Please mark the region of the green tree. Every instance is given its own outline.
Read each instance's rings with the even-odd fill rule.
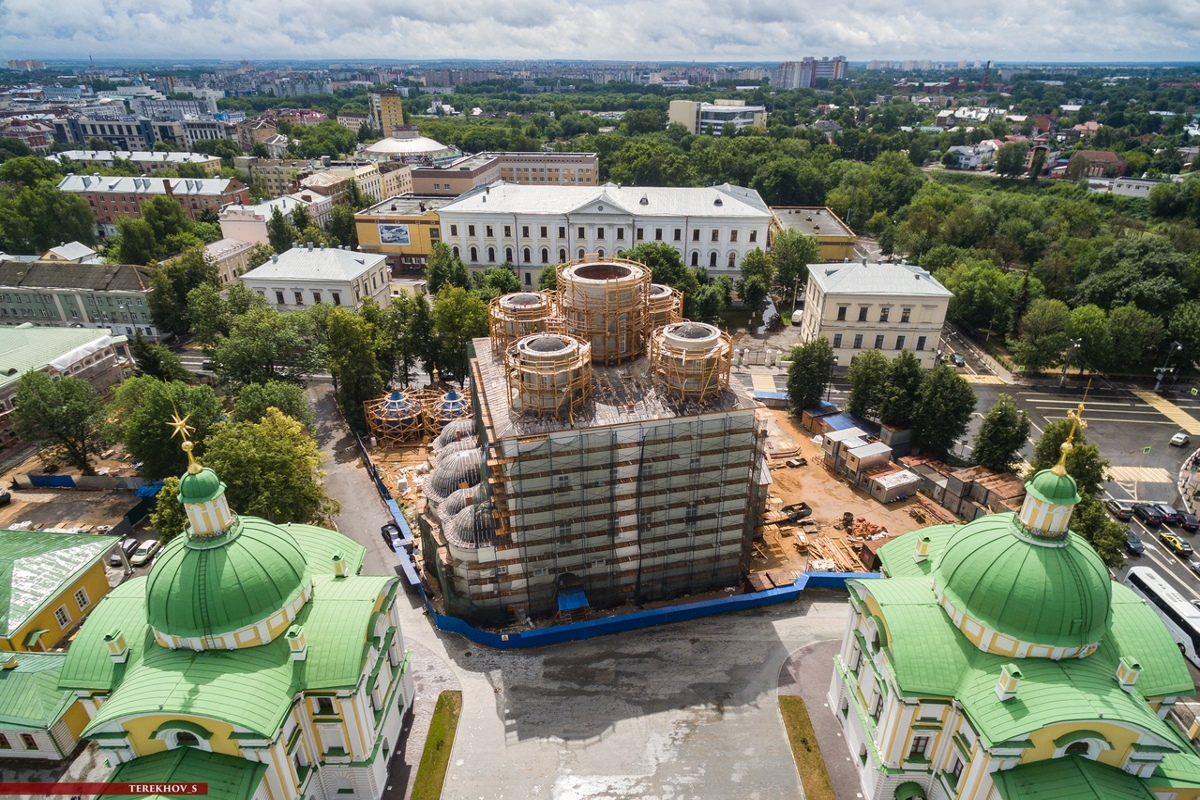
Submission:
[[[425,268],[426,285],[429,294],[437,296],[443,287],[448,285],[466,289],[472,288],[469,271],[459,256],[455,255],[448,245],[443,242],[435,242],[431,247]]]
[[[1023,173],[1028,149],[1026,145],[1018,142],[1013,142],[1001,146],[997,152],[994,161],[994,169],[997,174],[1010,178],[1014,178]]]
[[[302,388],[294,384],[277,381],[268,381],[263,384],[248,384],[243,386],[238,393],[230,419],[239,422],[260,422],[266,415],[268,408],[276,408],[284,414],[299,421],[311,430],[316,422],[312,409]]]
[[[192,231],[193,224],[180,204],[170,197],[159,195],[150,198],[141,204],[142,218],[153,230],[155,240],[159,248],[159,256],[168,254],[162,250],[170,239]]]
[[[432,312],[429,304],[424,295],[404,296],[394,301],[392,308],[395,319],[395,330],[398,331],[397,371],[400,382],[406,386],[415,377],[418,363],[425,362],[428,374],[432,372],[436,357],[433,329]]]
[[[117,263],[126,264],[147,265],[158,256],[158,245],[152,228],[146,220],[127,217],[118,217],[116,221],[117,231],[115,253]],[[111,241],[110,250],[114,249]]]
[[[301,239],[298,241],[308,241],[303,238],[303,231],[316,225],[307,207],[303,205],[298,205],[290,212],[290,222],[295,229],[301,232]]]
[[[468,371],[467,344],[471,339],[486,336],[489,329],[487,305],[472,293],[455,286],[445,286],[438,294],[432,309],[432,329],[438,355],[437,361],[443,379],[463,381]]]
[[[925,372],[919,360],[912,351],[906,349],[900,352],[890,363],[887,382],[884,395],[880,404],[879,419],[882,424],[897,427],[907,427],[911,425],[916,406],[916,400]]]
[[[384,388],[374,350],[375,328],[360,316],[345,308],[337,307],[330,311],[326,324],[327,347],[329,354],[329,369],[335,380],[337,400],[347,423],[361,431],[367,429],[362,403],[380,395]]]
[[[1072,361],[1077,364],[1082,372],[1085,367],[1095,371],[1105,371],[1111,365],[1117,363],[1112,360],[1113,348],[1113,338],[1107,314],[1097,306],[1089,304],[1075,308],[1070,313],[1068,328],[1068,334],[1070,338],[1079,342],[1079,347]]]
[[[330,214],[329,219],[326,224],[326,232],[331,244],[355,249],[359,246],[355,221],[354,210],[348,205],[335,205]]]
[[[324,473],[321,467],[323,458],[315,441],[300,422],[275,409],[268,409],[260,422],[225,421],[215,426],[206,443],[205,464],[215,470],[226,485],[226,495],[231,506],[244,515],[261,517],[278,524],[293,523],[320,523],[336,513],[338,506],[325,492],[321,483]]]
[[[860,353],[852,359],[847,376],[850,387],[846,410],[857,416],[872,419],[877,417],[887,396],[890,373],[890,362],[885,354],[877,350],[868,350]]]
[[[1113,309],[1109,312],[1108,321],[1112,340],[1111,359],[1112,369],[1119,371],[1131,371],[1144,362],[1149,354],[1156,350],[1164,337],[1164,326],[1158,318],[1130,303]]]
[[[155,509],[150,513],[150,525],[159,536],[161,542],[169,541],[187,529],[189,523],[186,513],[178,498],[180,482],[178,477],[170,476],[164,479],[163,485],[156,495]]]
[[[1187,373],[1200,357],[1200,301],[1190,301],[1177,306],[1169,317],[1168,331],[1172,339],[1180,343],[1183,347],[1172,363]]]
[[[86,475],[95,475],[91,461],[109,445],[104,426],[104,405],[97,391],[87,382],[73,376],[65,376],[53,381],[44,371],[26,372],[18,381],[14,400],[13,425],[15,434],[23,440],[38,447],[51,459],[60,458]]]
[[[557,287],[557,266],[553,264],[548,264],[540,269],[538,280],[538,288],[542,291],[554,291]]]
[[[790,358],[792,362],[788,372],[787,391],[794,413],[815,407],[823,400],[835,360],[829,340],[823,336],[793,348]]]
[[[16,184],[28,187],[34,187],[44,181],[57,181],[61,176],[61,171],[56,167],[54,162],[38,156],[26,156],[7,159],[0,164],[0,183]]]
[[[950,454],[966,432],[977,401],[969,384],[949,366],[941,365],[925,375],[919,389],[912,423],[914,444],[923,452],[944,458]]]
[[[204,284],[219,287],[220,283],[218,271],[201,246],[187,250],[175,259],[157,265],[151,272],[151,291],[148,300],[152,319],[160,331],[182,336],[189,332],[189,318],[187,312],[188,295],[194,289]]]
[[[816,237],[806,235],[795,229],[787,229],[776,235],[772,245],[772,252],[775,268],[774,286],[780,297],[790,293],[799,293],[804,291],[808,280],[808,265],[818,263],[820,248],[819,241]]]
[[[1085,494],[1072,513],[1071,529],[1086,540],[1109,567],[1118,567],[1124,560],[1124,545],[1126,538],[1126,527],[1110,518],[1099,499]]]
[[[521,285],[518,277],[511,265],[507,264],[488,268],[472,276],[472,284],[477,295],[486,302],[495,297],[505,294],[520,291]]]
[[[1110,479],[1108,471],[1110,461],[1101,456],[1099,448],[1085,437],[1082,432],[1077,432],[1073,441],[1073,447],[1068,451],[1065,464],[1068,474],[1075,479],[1080,495],[1095,496],[1100,492],[1103,483]],[[1072,427],[1071,419],[1061,419],[1047,424],[1035,444],[1029,475],[1051,468],[1058,462],[1061,454],[1061,446],[1066,439]]]
[[[1070,321],[1070,311],[1063,301],[1043,298],[1034,302],[1019,325],[1020,336],[1013,348],[1013,354],[1018,363],[1035,372],[1058,363],[1069,342],[1068,329]]]
[[[134,362],[133,376],[149,376],[162,381],[177,381],[188,382],[193,376],[184,366],[181,359],[165,345],[147,341],[139,329],[130,343],[130,352]]]
[[[1032,425],[1027,413],[1018,408],[1013,397],[1006,393],[1002,393],[984,417],[975,439],[974,462],[997,472],[1010,472],[1020,460],[1020,453],[1029,437]]]
[[[323,363],[323,355],[317,346],[314,320],[307,314],[294,312],[285,314],[263,307],[254,307],[234,318],[228,335],[217,342],[212,357],[214,371],[222,384],[237,389],[251,383],[265,383],[272,380],[300,384]]]
[[[292,248],[295,242],[299,240],[299,231],[289,222],[277,205],[272,210],[271,216],[267,223],[267,234],[269,243],[274,253],[282,253]]]
[[[275,252],[269,244],[255,243],[247,255],[247,271],[251,270],[269,261]]]
[[[210,387],[204,384],[190,385],[178,381],[166,382],[147,376],[129,378],[118,386],[108,410],[108,416],[114,426],[115,434],[135,461],[141,462],[140,473],[151,482],[172,475],[180,475],[186,470],[188,461],[177,437],[172,439],[172,429],[167,424],[175,413],[187,418],[192,429],[191,439],[197,446],[196,454],[202,453],[205,439],[211,427],[223,414],[221,402]]]

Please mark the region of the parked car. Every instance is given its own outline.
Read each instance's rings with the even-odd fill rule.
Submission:
[[[126,537],[120,544],[118,549],[125,554],[126,559],[130,558],[141,543],[140,539],[136,537]],[[110,565],[117,567],[122,566],[122,560],[120,552],[114,551],[110,557]]]
[[[0,507],[6,506],[10,504],[12,499],[12,496],[10,491],[6,489],[2,489],[0,492]]]
[[[1139,503],[1134,506],[1134,515],[1148,527],[1155,528],[1162,526],[1164,523],[1164,518],[1160,511],[1154,505],[1143,503]]]
[[[957,353],[952,353],[950,356],[950,360],[953,366],[961,368],[967,366],[964,358],[961,354]]]
[[[1190,439],[1189,435],[1183,432],[1179,432],[1173,436],[1169,442],[1171,446],[1183,447],[1188,445],[1190,443]]]
[[[1127,553],[1131,555],[1138,556],[1142,555],[1145,550],[1145,546],[1141,539],[1131,530],[1127,530],[1127,534],[1124,547]]]
[[[1159,502],[1148,504],[1153,506],[1159,511],[1163,518],[1163,522],[1168,525],[1177,526],[1181,524],[1181,520],[1180,513],[1173,507],[1165,503]]]
[[[1182,558],[1190,557],[1194,552],[1192,546],[1186,541],[1173,534],[1164,532],[1159,534],[1159,540],[1167,550]]]
[[[141,566],[147,564],[159,549],[159,543],[157,539],[147,539],[142,541],[129,559],[131,565],[136,566]]]
[[[1195,532],[1200,529],[1200,520],[1193,514],[1185,512],[1177,511],[1180,521],[1178,524],[1186,531],[1191,532]]]
[[[402,537],[399,526],[394,522],[388,522],[381,526],[381,536],[390,549],[394,551],[398,551]]]
[[[1194,573],[1200,577],[1200,561],[1192,560],[1188,564],[1189,569]],[[1199,601],[1193,599],[1193,603],[1198,603]]]
[[[1133,516],[1134,504],[1130,502],[1116,499],[1110,499],[1105,501],[1105,508],[1117,519],[1123,521],[1129,521]]]

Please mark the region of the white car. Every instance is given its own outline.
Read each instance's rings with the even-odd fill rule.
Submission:
[[[1172,437],[1170,441],[1171,446],[1183,447],[1188,445],[1190,443],[1190,439],[1189,435],[1183,432],[1179,432]]]
[[[158,550],[160,545],[157,539],[148,539],[141,542],[141,543],[129,559],[131,566],[141,566],[149,562],[154,555]]]

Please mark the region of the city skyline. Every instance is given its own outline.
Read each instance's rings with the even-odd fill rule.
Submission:
[[[93,0],[69,0],[52,6],[27,0],[8,0],[0,6],[0,54],[4,58],[103,58],[330,59],[559,59],[642,61],[786,61],[805,55],[844,55],[853,61],[921,58],[944,61],[1153,62],[1194,60],[1200,18],[1186,13],[1187,2],[1136,3],[1090,15],[1091,8],[1070,3],[1049,7],[1027,1],[1006,6],[1002,15],[967,16],[944,0],[921,0],[900,17],[877,0],[856,0],[836,6],[810,6],[792,2],[764,6],[734,3],[631,0],[606,4],[583,0],[567,3],[521,2],[481,8],[459,1],[432,7],[412,3],[366,4],[352,17],[332,17],[324,4],[302,1],[285,7],[259,0],[236,4],[211,0],[182,0],[153,4],[139,0],[114,8]]]

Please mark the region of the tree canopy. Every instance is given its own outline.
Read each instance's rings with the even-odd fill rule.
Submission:
[[[54,380],[44,372],[32,371],[22,375],[18,382],[14,399],[13,426],[17,437],[42,449],[46,459],[61,459],[87,476],[95,474],[92,462],[109,444],[105,429],[104,405],[99,395],[90,383],[70,375]]]

